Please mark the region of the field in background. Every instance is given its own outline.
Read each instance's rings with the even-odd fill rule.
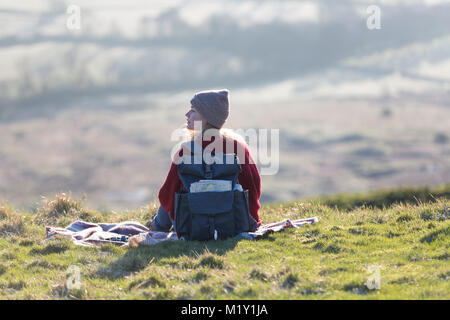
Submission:
[[[260,211],[264,223],[317,216],[320,221],[316,224],[271,234],[257,241],[233,240],[201,242],[173,241],[147,247],[128,249],[108,245],[97,248],[78,247],[66,239],[45,240],[45,225],[65,226],[76,218],[94,222],[134,220],[144,223],[156,213],[156,205],[141,210],[118,212],[100,212],[86,208],[80,200],[60,195],[32,214],[17,210],[4,203],[0,206],[0,299],[449,299],[450,286],[448,265],[450,240],[450,218],[449,185],[435,189],[408,189],[386,190],[380,193],[360,195],[341,195],[328,198],[264,205]],[[358,203],[374,203],[383,208],[364,206],[354,206]],[[71,287],[76,279],[80,280],[80,288]],[[74,269],[79,271],[79,279],[74,273]],[[331,206],[323,205],[328,200]]]
[[[234,129],[264,128],[280,130],[279,172],[272,176],[262,176],[262,202],[281,201],[339,192],[360,192],[395,186],[422,185],[437,185],[450,181],[450,145],[448,131],[450,124],[450,109],[442,105],[430,105],[409,100],[395,100],[387,107],[381,101],[327,101],[307,100],[283,101],[281,106],[274,104],[245,104],[238,91],[232,94],[232,111],[228,126]],[[171,131],[183,124],[190,94],[159,100],[146,97],[138,104],[127,107],[96,108],[88,104],[83,108],[56,110],[24,119],[0,123],[0,134],[2,141],[0,148],[0,197],[18,207],[33,208],[39,206],[40,196],[52,197],[55,193],[72,191],[75,196],[88,195],[87,202],[91,207],[101,209],[136,209],[156,199],[157,192],[164,180],[170,164],[170,152],[177,142],[170,140]]]

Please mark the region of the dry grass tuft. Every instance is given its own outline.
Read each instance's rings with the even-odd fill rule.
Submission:
[[[22,235],[24,232],[24,223],[22,217],[14,214],[15,215],[11,215],[6,219],[0,221],[0,237],[7,237],[15,235]]]
[[[78,219],[90,222],[100,222],[101,216],[99,213],[84,207],[83,202],[85,200],[85,196],[81,199],[73,199],[71,193],[68,194],[64,193],[55,194],[55,199],[50,199],[44,198],[43,201],[44,204],[42,208],[39,208],[34,218],[34,222],[38,224],[55,225],[60,225],[64,226],[72,220]]]
[[[8,219],[14,212],[14,210],[6,201],[2,201],[0,204],[0,220]]]

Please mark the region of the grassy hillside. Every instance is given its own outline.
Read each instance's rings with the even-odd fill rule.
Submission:
[[[99,212],[85,208],[82,201],[63,194],[47,200],[42,207],[32,213],[16,211],[6,203],[0,204],[0,299],[261,299],[450,299],[450,272],[448,260],[450,253],[450,198],[448,185],[436,189],[428,190],[424,194],[433,194],[432,198],[421,200],[417,195],[421,189],[406,191],[401,189],[362,195],[343,195],[307,201],[267,204],[260,211],[264,224],[288,218],[292,219],[319,216],[317,224],[275,233],[257,241],[235,240],[200,242],[172,241],[148,247],[124,249],[108,245],[98,248],[77,247],[65,239],[45,240],[45,225],[65,226],[77,218],[97,222],[135,220],[145,224],[157,210],[156,203],[137,211],[115,212]],[[79,269],[80,288],[68,289]],[[398,196],[395,202],[391,196],[381,197],[383,193]],[[413,198],[417,198],[414,203],[401,201]],[[379,273],[379,282],[371,282]],[[360,206],[368,203],[375,206]]]

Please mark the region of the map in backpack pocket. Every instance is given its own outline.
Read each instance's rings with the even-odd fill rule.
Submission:
[[[190,193],[205,192],[218,192],[231,191],[232,187],[232,182],[227,180],[199,180],[199,181],[191,184],[190,187]]]

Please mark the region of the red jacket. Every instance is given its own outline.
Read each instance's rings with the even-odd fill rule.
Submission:
[[[248,190],[249,194],[249,207],[250,213],[257,222],[259,227],[262,222],[259,216],[258,212],[261,206],[259,201],[261,193],[261,180],[259,172],[246,144],[245,144],[233,139],[234,153],[239,155],[238,148],[243,148],[239,150],[245,150],[245,161],[243,164],[241,159],[240,161],[242,170],[238,177],[239,184],[241,184],[244,190]],[[170,218],[174,221],[174,198],[176,192],[181,192],[183,188],[182,183],[178,175],[177,166],[173,161],[164,183],[159,191],[158,197],[161,205],[164,210],[169,212]],[[203,141],[202,144],[203,149],[215,139],[211,141]],[[226,149],[226,142],[224,139],[224,152],[229,153],[231,152]],[[183,151],[181,148],[177,155],[183,156]]]

